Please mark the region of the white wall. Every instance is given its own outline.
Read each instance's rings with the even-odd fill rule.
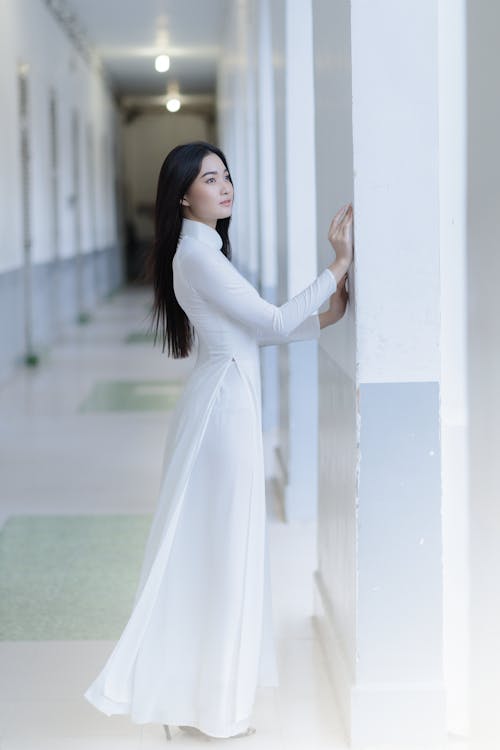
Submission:
[[[122,283],[123,273],[119,194],[121,174],[120,149],[117,107],[102,74],[79,51],[45,4],[39,0],[4,0],[0,5],[0,88],[2,95],[2,121],[0,193],[0,329],[0,380],[23,362],[38,362],[42,351],[51,347],[67,322],[86,321],[94,303]],[[21,120],[19,102],[19,71],[24,70],[27,92],[27,116]],[[52,98],[55,102],[55,120],[57,167],[53,168],[51,105]],[[21,144],[29,157],[21,158]]]
[[[43,3],[26,0],[4,0],[0,7],[0,81],[2,93],[2,126],[0,195],[2,202],[0,217],[0,272],[22,266],[21,198],[17,74],[17,66],[21,63],[30,65],[28,81],[30,114],[32,226],[32,258],[35,263],[51,260],[54,256],[51,225],[51,204],[49,158],[49,98],[51,89],[55,91],[58,110],[60,185],[60,250],[63,257],[76,254],[73,212],[71,205],[72,183],[71,116],[75,107],[80,117],[80,168],[82,207],[82,251],[89,251],[110,246],[116,241],[117,232],[114,212],[108,209],[115,204],[106,197],[114,190],[113,173],[103,165],[103,158],[110,158],[114,143],[113,100],[101,76],[82,59]],[[86,175],[85,127],[88,122],[92,124],[95,140],[96,176],[97,249],[92,236],[89,205],[91,194]],[[104,138],[107,144],[106,154],[103,147]]]
[[[16,42],[18,21],[16,7],[14,2],[0,4],[0,89],[2,93],[2,169],[0,181],[0,270],[6,270],[20,265],[22,255],[21,232],[19,161],[19,148],[17,117],[17,86],[16,69],[17,55]]]

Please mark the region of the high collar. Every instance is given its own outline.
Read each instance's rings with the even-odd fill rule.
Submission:
[[[217,230],[202,222],[193,220],[183,217],[181,229],[181,234],[185,236],[191,236],[217,249],[221,248],[223,243],[222,239]]]

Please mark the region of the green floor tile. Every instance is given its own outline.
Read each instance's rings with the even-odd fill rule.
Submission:
[[[130,615],[152,516],[147,514],[137,515],[46,516],[11,516],[0,532],[0,640],[113,640],[118,638]]]
[[[102,381],[95,383],[90,392],[79,407],[79,412],[122,411],[167,411],[173,408],[183,388],[183,383],[178,381],[150,380],[146,381]]]

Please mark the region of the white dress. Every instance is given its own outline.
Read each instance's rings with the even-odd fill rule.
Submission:
[[[130,618],[99,675],[83,694],[88,701],[105,714],[129,714],[134,723],[152,722],[194,726],[215,737],[227,737],[245,730],[249,725],[257,685],[274,686],[279,684],[273,638],[266,519],[264,465],[261,424],[260,346],[320,337],[317,309],[336,289],[336,278],[327,267],[308,287],[280,307],[266,302],[220,250],[223,241],[217,231],[206,224],[185,218],[173,262],[174,294],[196,330],[198,342],[197,359],[172,414],[165,447],[159,497],[146,546],[140,578]]]

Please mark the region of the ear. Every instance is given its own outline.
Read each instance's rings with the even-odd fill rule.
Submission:
[[[182,204],[180,205],[189,206],[189,204],[186,198],[182,198],[180,202]]]

